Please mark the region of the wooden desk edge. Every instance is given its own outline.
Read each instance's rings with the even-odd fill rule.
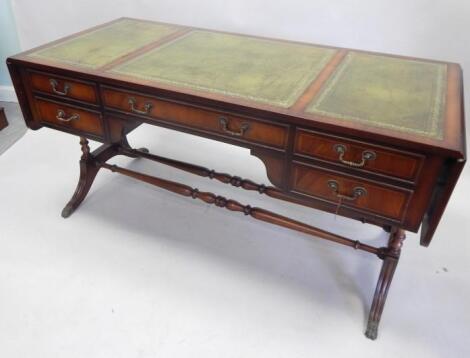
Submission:
[[[424,150],[431,153],[452,157],[459,159],[464,157],[465,145],[462,132],[463,117],[448,128],[447,131],[452,130],[452,135],[446,135],[445,140],[434,140],[430,138],[410,134],[361,124],[336,118],[330,118],[313,115],[269,105],[265,105],[246,100],[235,98],[229,98],[211,93],[203,93],[188,89],[177,88],[171,85],[157,84],[123,76],[86,69],[78,69],[72,66],[55,64],[36,59],[24,58],[18,55],[7,58],[7,64],[10,69],[11,66],[36,69],[47,72],[53,72],[69,76],[105,83],[114,86],[126,88],[130,85],[135,89],[147,92],[153,95],[197,105],[205,105],[215,108],[222,108],[232,112],[264,118],[274,121],[285,123],[286,122],[307,128],[324,130],[332,133],[341,134],[346,128],[351,138],[369,140],[372,133],[375,143],[383,143],[402,147],[413,150]],[[458,118],[461,111],[461,101],[460,86],[461,76],[460,65],[456,64],[452,66],[456,84],[451,86],[457,97],[452,102],[452,118]]]

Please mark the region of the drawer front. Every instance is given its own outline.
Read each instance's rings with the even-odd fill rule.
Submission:
[[[339,137],[326,135],[304,130],[297,130],[294,150],[296,154],[324,160],[359,170],[391,176],[412,182],[415,182],[420,170],[424,157],[416,154],[404,152],[378,146],[371,145],[357,141],[349,140]]]
[[[299,163],[293,163],[292,184],[293,191],[322,199],[348,207],[359,209],[397,221],[401,221],[406,211],[412,192],[412,191],[388,186],[350,176],[343,175],[317,167],[309,166]]]
[[[132,114],[136,114],[150,118],[154,118],[229,137],[242,141],[254,142],[269,146],[283,149],[287,146],[288,130],[286,126],[268,123],[263,121],[246,118],[200,108],[187,105],[114,89],[106,88],[103,91],[103,99],[106,107],[123,111]]]
[[[65,105],[61,103],[46,100],[39,98],[35,98],[34,101],[40,121],[52,124],[57,127],[66,129],[79,135],[85,133],[104,138],[104,132],[100,113],[78,108],[74,106]]]
[[[31,84],[34,90],[53,95],[61,97],[85,102],[94,104],[98,103],[97,91],[95,85],[91,83],[76,80],[51,74],[35,72],[30,72]]]

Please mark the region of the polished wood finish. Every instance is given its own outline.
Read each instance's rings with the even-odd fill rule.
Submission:
[[[8,126],[8,122],[6,118],[5,112],[3,107],[0,107],[0,131]]]
[[[241,35],[226,37],[244,43],[256,41],[290,61],[293,57],[279,50],[284,47],[314,53],[327,53],[320,58],[324,67],[313,66],[317,72],[292,104],[274,96],[268,101],[257,100],[256,95],[233,96],[218,89],[210,90],[201,86],[183,86],[146,77],[133,76],[116,70],[157,50],[199,32],[216,35],[222,32],[143,21],[137,26],[156,28],[159,34],[154,40],[147,38],[139,48],[128,36],[125,41],[133,50],[110,58],[105,64],[100,57],[94,67],[92,59],[81,57],[89,64],[81,66],[68,61],[52,60],[36,54],[66,42],[60,40],[9,58],[7,63],[26,123],[33,130],[47,127],[81,137],[80,177],[75,193],[62,212],[63,217],[69,217],[85,198],[99,170],[103,168],[158,186],[170,191],[271,223],[377,255],[384,262],[372,305],[366,336],[375,338],[389,287],[398,261],[405,230],[416,232],[421,228],[421,245],[429,246],[466,159],[462,73],[458,64],[388,55],[372,54],[385,59],[401,59],[433,64],[446,71],[442,128],[433,136],[369,125],[363,121],[354,121],[308,112],[312,102],[331,84],[331,80],[352,54],[371,54],[363,51],[333,48],[285,41],[275,41]],[[388,247],[375,247],[337,235],[262,209],[256,208],[178,183],[147,175],[106,163],[116,155],[147,159],[243,189],[255,191],[274,198],[315,208],[383,227],[391,233]],[[258,184],[250,180],[131,148],[125,136],[143,123],[159,126],[246,148],[264,164],[271,185]],[[108,26],[125,22],[132,33],[136,30],[127,24],[136,20],[122,19],[70,36],[67,42],[90,35],[101,29],[108,29],[107,38],[111,38]],[[104,144],[91,154],[88,144],[88,138]],[[208,74],[202,79],[213,79],[216,85],[224,73]],[[257,76],[239,76],[243,83],[256,83]],[[236,52],[231,54],[246,62],[245,69],[255,59],[245,58]],[[261,88],[270,95],[269,80]],[[282,77],[295,87],[288,75]],[[68,58],[74,58],[68,53],[61,53]]]
[[[298,129],[296,133],[294,152],[299,155],[327,161],[336,164],[349,167],[372,174],[376,173],[402,179],[414,183],[420,171],[422,164],[425,159],[424,156],[385,147],[377,146],[360,141],[354,141],[343,137],[326,135],[322,133],[318,133],[301,129]],[[370,160],[363,160],[364,153],[368,152],[374,153],[375,157]],[[338,151],[339,146],[344,147],[345,154],[343,159]],[[363,161],[364,165],[360,165]]]
[[[118,154],[117,145],[104,145],[102,146],[92,153],[90,153],[90,149],[87,138],[81,137],[80,140],[82,155],[79,163],[80,167],[80,174],[78,183],[75,191],[72,197],[62,211],[62,217],[67,218],[74,212],[85,198],[88,193],[95,178],[100,168],[98,164],[111,158]]]
[[[325,67],[319,75],[315,81],[313,81],[307,89],[292,107],[292,110],[303,113],[305,109],[313,98],[317,95],[320,90],[331,76],[334,72],[339,64],[343,61],[348,52],[347,50],[343,49],[337,52],[336,54]]]
[[[363,179],[355,177],[343,175],[335,171],[328,171],[317,167],[309,166],[299,163],[293,164],[292,179],[292,190],[297,192],[326,200],[335,203],[339,206],[346,206],[369,212],[401,222],[411,195],[412,191],[399,188],[390,187]],[[354,197],[354,188],[364,188],[364,194],[360,196]],[[332,181],[337,183],[337,190],[335,190],[328,184]]]
[[[263,209],[241,204],[234,200],[230,199],[208,192],[202,192],[195,188],[172,181],[144,174],[120,167],[116,165],[112,165],[105,163],[98,163],[98,166],[120,174],[140,180],[180,195],[203,201],[231,211],[241,212],[245,215],[249,215],[255,219],[291,229],[318,237],[360,250],[378,255],[381,253],[381,249],[331,233],[272,212]],[[132,156],[132,152],[120,151],[124,153]]]
[[[370,311],[367,329],[365,333],[368,338],[375,340],[378,334],[378,328],[388,293],[399,259],[403,242],[406,238],[404,230],[393,228],[390,234],[388,248],[383,250],[382,256],[383,262],[373,300],[372,306]]]
[[[282,149],[286,148],[288,131],[287,127],[276,124],[250,118],[238,116],[229,113],[210,111],[202,108],[190,106],[183,104],[135,93],[118,90],[105,87],[103,91],[104,107],[111,109],[116,109],[132,115],[138,115],[165,121],[175,124],[224,136],[228,136],[237,140],[257,143]],[[147,105],[148,110],[145,109]]]
[[[77,80],[52,74],[30,71],[29,74],[33,90],[43,94],[48,94],[62,98],[86,102],[92,104],[98,104],[98,96],[96,86],[94,83]]]
[[[447,159],[442,166],[431,195],[431,201],[428,209],[423,219],[421,230],[421,236],[420,241],[421,245],[426,247],[429,246],[440,219],[443,214],[451,194],[463,169],[465,162],[464,160],[457,160]]]
[[[122,148],[119,153],[135,158],[144,158],[164,164],[199,176],[217,180],[217,181],[247,190],[252,191],[256,191],[261,194],[265,194],[272,197],[276,197],[282,191],[272,186],[267,186],[263,184],[258,184],[248,179],[244,179],[238,176],[233,176],[226,173],[222,173],[200,166],[163,157],[138,150],[134,150],[130,148]]]
[[[78,131],[102,138],[104,137],[104,131],[100,113],[73,106],[36,97],[33,101],[38,112],[38,120],[42,121],[59,129],[61,128],[65,128],[72,131]]]

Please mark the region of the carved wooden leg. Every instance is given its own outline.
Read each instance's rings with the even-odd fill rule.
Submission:
[[[384,307],[388,292],[396,267],[398,263],[402,245],[405,238],[405,233],[403,229],[392,228],[389,241],[388,247],[382,249],[382,253],[379,256],[384,260],[379,277],[375,292],[373,301],[369,315],[367,329],[365,335],[374,341],[377,337],[379,324]]]
[[[72,197],[62,212],[62,217],[67,218],[77,209],[86,196],[100,168],[99,163],[103,162],[118,154],[118,150],[119,146],[115,144],[105,144],[100,147],[91,154],[87,138],[81,137],[80,140],[82,155],[79,163],[80,167],[80,175],[77,187]]]
[[[90,152],[87,139],[81,136],[80,141],[81,149],[83,154],[79,163],[80,167],[80,175],[78,184],[76,189],[71,199],[62,211],[62,217],[66,218],[70,216],[76,209],[85,198],[93,182],[95,177],[99,170],[99,167],[95,165],[95,161],[93,157]]]

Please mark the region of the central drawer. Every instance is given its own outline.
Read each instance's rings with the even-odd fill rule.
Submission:
[[[173,124],[211,133],[241,141],[255,143],[284,150],[287,144],[288,132],[287,126],[256,119],[211,110],[136,93],[108,87],[104,87],[102,91],[105,108],[117,110],[130,114],[164,121]]]

